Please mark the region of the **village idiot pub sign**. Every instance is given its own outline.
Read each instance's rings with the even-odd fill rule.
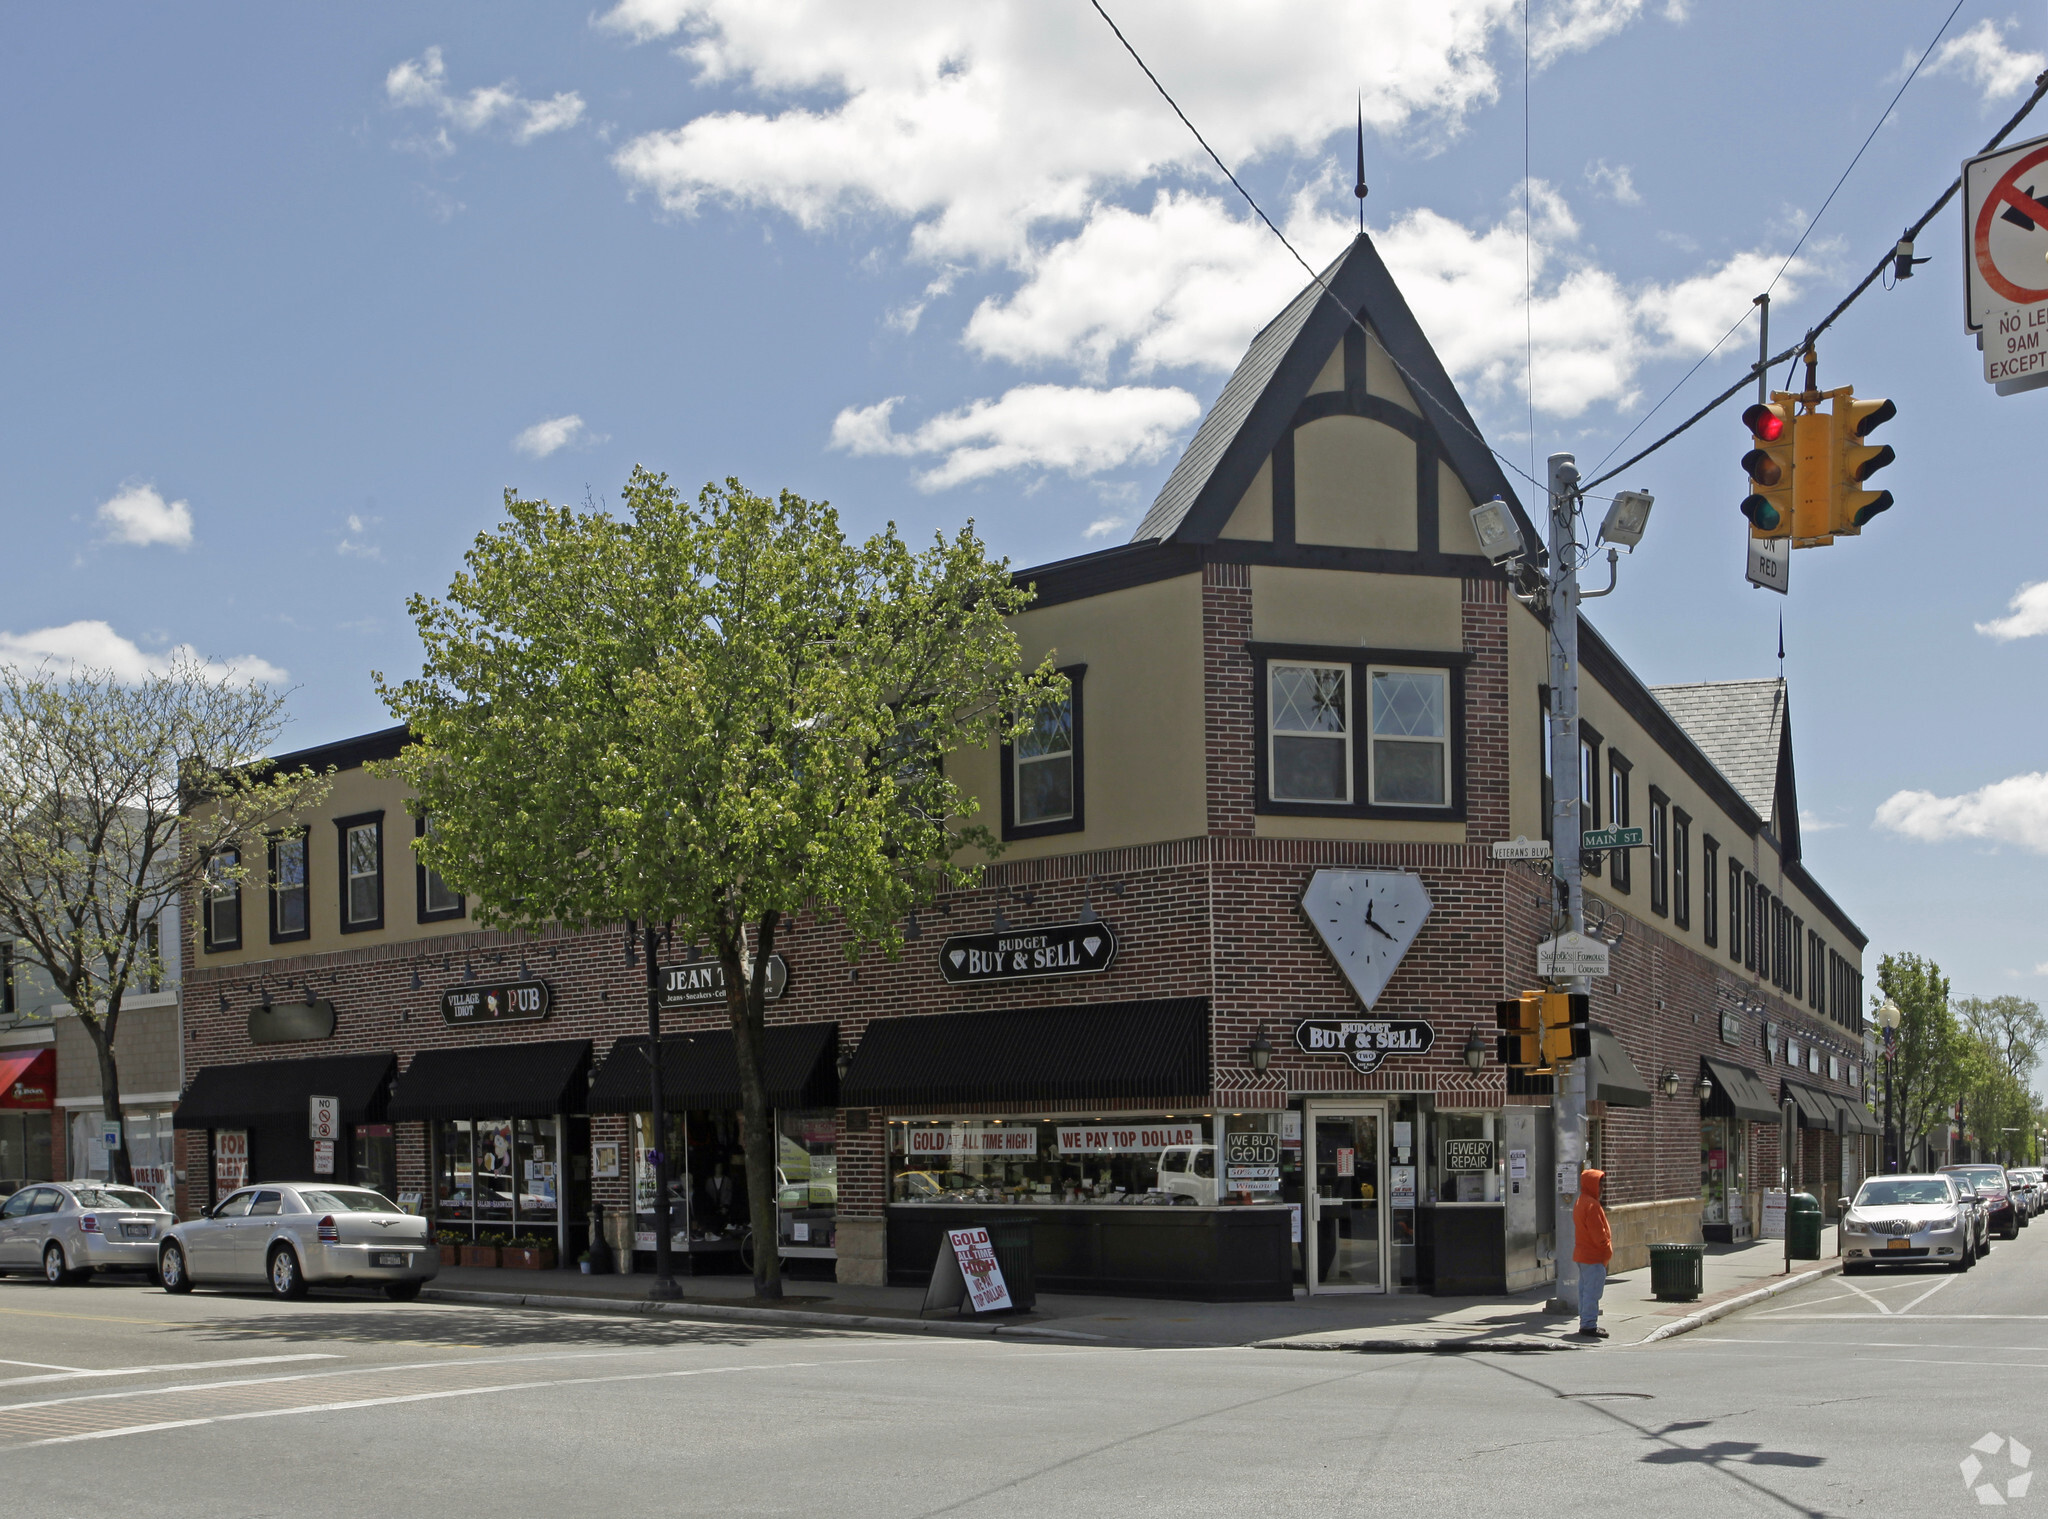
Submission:
[[[940,948],[939,969],[948,984],[983,984],[1052,977],[1096,974],[1108,970],[1117,952],[1118,942],[1112,926],[1100,920],[948,937]]]

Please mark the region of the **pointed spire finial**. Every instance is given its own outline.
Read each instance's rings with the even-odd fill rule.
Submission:
[[[1364,233],[1364,200],[1369,192],[1364,177],[1362,102],[1362,91],[1358,98],[1356,153],[1356,178],[1354,194],[1358,201],[1359,233]]]

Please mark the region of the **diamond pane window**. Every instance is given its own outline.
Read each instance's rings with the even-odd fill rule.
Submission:
[[[1040,708],[1031,726],[1014,744],[1016,822],[1021,825],[1060,821],[1074,816],[1074,755],[1072,697]]]
[[[1343,666],[1284,665],[1269,666],[1269,697],[1271,717],[1269,768],[1271,797],[1277,801],[1344,803],[1350,801],[1351,743],[1349,719],[1349,669]]]
[[[1370,673],[1371,711],[1371,800],[1378,805],[1446,806],[1450,795],[1450,755],[1448,714],[1448,675],[1442,670],[1373,669]]]

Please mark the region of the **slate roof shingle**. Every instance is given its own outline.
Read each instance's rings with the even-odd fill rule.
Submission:
[[[1781,819],[1774,817],[1779,790],[1779,768],[1786,711],[1786,688],[1782,677],[1652,686],[1652,694],[1759,817],[1782,835]]]

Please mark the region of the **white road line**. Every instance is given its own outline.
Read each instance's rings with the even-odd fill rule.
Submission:
[[[94,1378],[137,1376],[157,1372],[202,1370],[214,1368],[338,1359],[344,1358],[339,1353],[303,1353],[297,1354],[252,1357],[101,1369],[65,1369],[54,1374],[0,1379],[0,1387],[11,1387]]]
[[[1990,1314],[1954,1314],[1922,1313],[1911,1315],[1916,1322],[1953,1321],[2020,1322],[2048,1322],[2048,1314],[2016,1315]],[[1901,1315],[1889,1312],[1879,1314],[1861,1313],[1809,1313],[1791,1312],[1775,1316],[1775,1321],[1806,1320],[1867,1320]]]
[[[1844,1279],[1842,1285],[1848,1287],[1850,1291],[1863,1298],[1876,1307],[1881,1315],[1890,1315],[1893,1311],[1879,1299],[1861,1287]]]
[[[65,1366],[59,1366],[48,1363],[38,1363],[0,1358],[0,1365],[20,1366],[52,1371],[68,1372],[77,1371],[81,1369]]]
[[[1910,1314],[1917,1305],[1925,1301],[1935,1293],[1952,1284],[1960,1278],[1949,1276],[1940,1280],[1903,1307],[1894,1311],[1900,1315]]]

